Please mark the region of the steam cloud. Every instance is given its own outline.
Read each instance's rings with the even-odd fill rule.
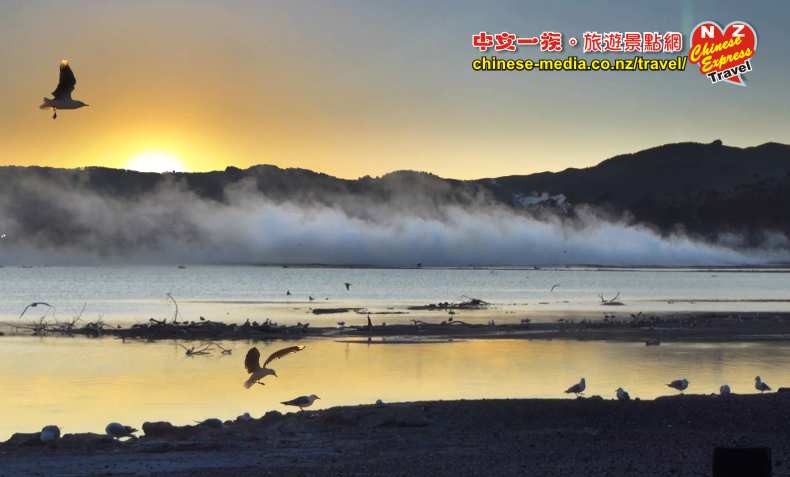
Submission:
[[[249,184],[241,183],[226,189],[224,202],[203,199],[175,183],[166,183],[152,193],[129,198],[115,198],[72,185],[32,179],[14,185],[14,191],[0,191],[0,236],[0,264],[86,264],[110,262],[139,263],[244,263],[361,264],[409,267],[421,262],[427,266],[584,264],[688,266],[761,264],[788,259],[780,246],[759,250],[738,248],[738,237],[727,237],[719,245],[694,241],[680,234],[666,238],[645,227],[632,225],[622,218],[608,218],[592,208],[578,207],[572,219],[555,214],[536,215],[494,203],[483,197],[469,197],[467,203],[438,203],[410,190],[381,201],[342,193],[330,198],[281,201],[266,198]],[[780,237],[782,247],[787,239]]]

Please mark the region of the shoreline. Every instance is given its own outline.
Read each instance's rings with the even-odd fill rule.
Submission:
[[[311,327],[308,322],[294,325],[278,325],[269,321],[238,324],[206,320],[195,322],[172,322],[152,320],[127,327],[113,327],[100,323],[87,323],[79,327],[68,324],[50,325],[45,328],[27,328],[28,333],[5,334],[0,336],[99,337],[152,341],[157,340],[209,341],[230,340],[266,341],[271,340],[295,340],[307,338],[322,338],[365,343],[433,342],[480,339],[573,340],[642,341],[651,344],[680,341],[728,342],[747,341],[790,341],[790,313],[778,312],[678,312],[658,314],[632,314],[626,317],[608,315],[602,319],[560,319],[554,322],[531,323],[528,319],[520,323],[500,324],[483,324],[467,323],[444,314],[431,321],[414,320],[411,324],[335,327]]]
[[[35,434],[18,434],[0,445],[3,462],[0,475],[167,475],[171,476],[291,475],[400,475],[620,475],[688,476],[709,474],[713,449],[717,446],[771,446],[776,471],[786,470],[790,447],[790,431],[785,424],[790,418],[790,392],[783,390],[765,395],[732,395],[726,398],[701,395],[669,396],[651,400],[622,402],[596,397],[573,399],[526,399],[437,401],[348,406],[286,414],[271,410],[259,419],[241,419],[180,427],[147,423],[138,438],[120,442],[98,434],[65,434],[56,444],[42,445]]]

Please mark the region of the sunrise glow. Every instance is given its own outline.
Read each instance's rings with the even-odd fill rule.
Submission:
[[[147,151],[134,156],[126,165],[126,169],[142,172],[153,172],[157,173],[172,172],[186,172],[186,168],[181,160],[173,154],[159,151]]]

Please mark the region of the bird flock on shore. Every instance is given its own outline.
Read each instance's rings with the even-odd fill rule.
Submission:
[[[587,387],[586,378],[582,377],[579,382],[567,388],[564,392],[567,394],[574,394],[578,397],[582,396]],[[667,383],[666,386],[676,390],[682,395],[689,385],[689,381],[685,378],[680,378]],[[756,376],[754,382],[754,388],[762,394],[763,393],[772,389],[768,384],[764,382],[760,376]],[[616,399],[620,401],[630,401],[630,394],[620,386],[615,392]],[[719,396],[726,397],[732,394],[731,387],[727,384],[722,384],[719,389]]]

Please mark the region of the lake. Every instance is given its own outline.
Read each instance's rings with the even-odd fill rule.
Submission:
[[[348,314],[315,317],[310,310],[315,307],[365,307],[372,311],[405,311],[406,306],[476,297],[492,303],[491,309],[481,312],[463,313],[464,319],[471,322],[481,322],[490,319],[515,322],[524,317],[549,321],[569,314],[598,319],[606,311],[615,313],[693,311],[790,311],[790,269],[717,269],[605,269],[585,268],[527,269],[397,269],[224,266],[107,266],[102,267],[0,267],[0,320],[18,324],[20,312],[31,302],[43,301],[55,306],[53,311],[40,307],[28,310],[23,320],[39,319],[46,311],[48,319],[69,320],[84,308],[83,319],[92,321],[100,317],[107,323],[128,323],[173,317],[174,305],[165,295],[170,292],[178,304],[181,319],[198,320],[200,316],[213,320],[233,321],[273,319],[281,323],[310,322],[319,325],[332,325],[338,320],[364,322],[364,315]],[[406,315],[387,315],[385,319],[392,322],[437,317],[435,313],[410,313]],[[618,294],[625,307],[601,307],[599,295],[610,298]],[[348,291],[343,284],[347,282],[352,285]]]
[[[774,389],[790,383],[790,346],[783,343],[720,343],[714,344],[668,343],[648,348],[641,343],[564,341],[478,340],[438,344],[373,345],[341,343],[326,339],[304,340],[305,350],[272,363],[280,377],[266,377],[266,385],[245,389],[244,355],[251,344],[243,342],[223,342],[234,354],[187,358],[175,342],[121,342],[116,339],[4,337],[0,339],[0,393],[4,397],[0,419],[0,440],[17,431],[37,431],[46,424],[57,424],[66,432],[102,431],[108,422],[119,421],[139,428],[145,420],[167,420],[180,425],[211,417],[231,419],[246,411],[257,417],[270,410],[287,411],[279,402],[313,392],[321,397],[315,408],[362,403],[444,399],[507,398],[571,398],[562,391],[583,376],[587,378],[588,394],[612,398],[617,387],[624,386],[634,397],[647,398],[676,393],[664,384],[683,376],[690,380],[689,393],[713,393],[725,382],[737,393],[754,393],[753,378],[759,373]],[[258,343],[263,356],[292,342]]]
[[[46,424],[59,424],[65,432],[100,431],[112,420],[139,426],[146,420],[167,420],[180,425],[213,416],[229,420],[246,411],[257,417],[269,410],[287,411],[279,402],[312,392],[322,397],[317,407],[363,403],[441,399],[568,397],[562,391],[583,376],[588,379],[588,394],[611,398],[616,388],[623,385],[634,397],[650,398],[674,392],[664,385],[677,377],[688,377],[692,393],[715,393],[723,382],[731,385],[734,392],[753,392],[753,377],[758,374],[776,388],[790,383],[790,347],[784,343],[667,343],[650,348],[641,343],[507,340],[473,340],[448,343],[371,345],[320,339],[301,341],[308,349],[273,363],[280,378],[266,378],[266,385],[244,390],[243,358],[251,342],[225,342],[234,354],[187,358],[175,341],[149,343],[103,339],[15,336],[12,325],[44,319],[65,321],[80,313],[86,322],[101,318],[111,325],[174,317],[175,306],[166,293],[177,299],[180,319],[236,321],[271,318],[282,323],[306,322],[332,326],[338,321],[365,323],[365,314],[312,315],[314,307],[358,306],[374,311],[405,314],[374,315],[375,321],[445,320],[445,312],[407,311],[409,305],[478,297],[493,304],[489,310],[457,313],[456,318],[471,322],[560,319],[569,315],[597,319],[608,313],[695,311],[789,311],[787,286],[790,271],[783,269],[607,269],[585,268],[533,269],[396,269],[227,266],[110,266],[102,267],[0,267],[0,320],[9,323],[7,336],[0,337],[0,391],[4,405],[0,415],[0,440],[17,431],[36,431]],[[610,298],[619,292],[623,307],[601,307],[599,293]],[[292,342],[256,343],[265,355]],[[38,306],[19,316],[27,304],[43,300],[54,307]]]

